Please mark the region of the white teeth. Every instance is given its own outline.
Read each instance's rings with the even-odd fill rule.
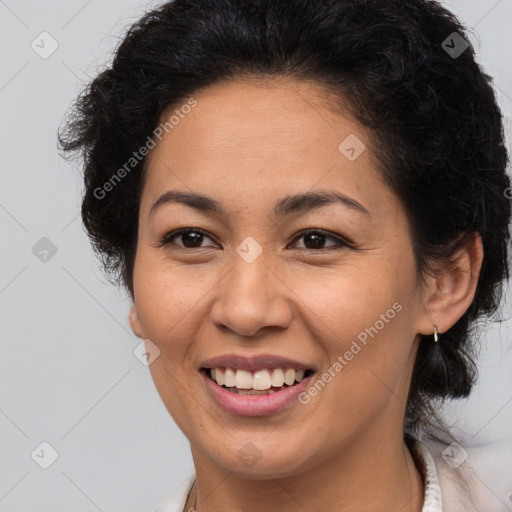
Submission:
[[[255,372],[253,378],[252,387],[256,390],[264,390],[268,389],[272,386],[270,372],[265,369]]]
[[[236,373],[235,387],[239,389],[251,389],[253,384],[253,378],[251,373],[247,371],[243,370],[237,370]]]
[[[236,376],[235,371],[230,368],[226,368],[223,376],[224,380],[223,384],[227,387],[235,387],[236,380]],[[217,375],[223,371],[219,368],[217,370]],[[218,384],[218,379],[217,382]]]
[[[274,369],[272,373],[271,382],[273,387],[282,387],[284,383],[284,373],[282,369]]]
[[[284,376],[285,384],[290,385],[294,384],[295,380],[295,370],[293,369],[286,369],[284,373]]]
[[[224,383],[224,377],[222,371],[219,369],[214,368],[213,370],[212,368],[212,378],[217,381],[217,382],[219,385],[223,385]]]
[[[243,390],[270,390],[271,387],[283,387],[284,384],[290,386],[303,380],[305,372],[304,370],[296,370],[291,368],[281,369],[282,368],[260,370],[253,373],[245,370],[237,370],[230,368],[222,368],[219,367],[211,369],[211,377],[219,385],[231,388],[235,388]]]

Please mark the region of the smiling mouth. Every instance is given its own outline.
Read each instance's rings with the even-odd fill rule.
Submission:
[[[314,371],[310,369],[306,370],[283,369],[279,368],[271,369],[264,369],[254,372],[229,368],[220,367],[216,368],[201,368],[200,372],[215,383],[220,387],[234,394],[245,395],[266,395],[275,393],[294,386],[298,384],[304,379],[312,375]]]

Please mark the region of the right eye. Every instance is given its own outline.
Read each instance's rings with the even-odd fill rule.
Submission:
[[[197,228],[183,228],[178,230],[167,233],[160,241],[160,246],[168,246],[172,244],[184,249],[195,248],[202,248],[201,243],[205,237],[211,239],[206,232],[201,229]],[[181,237],[183,245],[177,244],[172,240]]]

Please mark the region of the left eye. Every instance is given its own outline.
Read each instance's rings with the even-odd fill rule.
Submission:
[[[338,237],[331,235],[324,231],[316,229],[311,229],[300,232],[294,239],[293,242],[305,238],[304,247],[298,247],[315,250],[327,248],[322,246],[328,238],[335,241],[334,247],[350,247],[350,243]],[[175,244],[185,249],[192,248],[201,248],[201,244],[204,238],[212,239],[203,230],[196,228],[184,228],[168,234],[161,240],[161,245],[167,245],[173,242],[174,239],[181,238],[183,245]]]
[[[342,247],[348,247],[351,245],[342,239],[335,236],[329,234],[321,230],[314,229],[310,229],[302,232],[293,241],[300,240],[302,237],[305,240],[304,245],[308,243],[314,247],[303,247],[309,249],[324,249],[324,247],[320,247],[324,243],[326,239],[330,239],[336,242],[335,246]]]

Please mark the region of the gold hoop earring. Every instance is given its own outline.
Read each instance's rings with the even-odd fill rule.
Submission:
[[[438,336],[439,332],[437,325],[434,324],[434,334],[433,332],[434,338],[434,342],[437,343],[439,338]]]

